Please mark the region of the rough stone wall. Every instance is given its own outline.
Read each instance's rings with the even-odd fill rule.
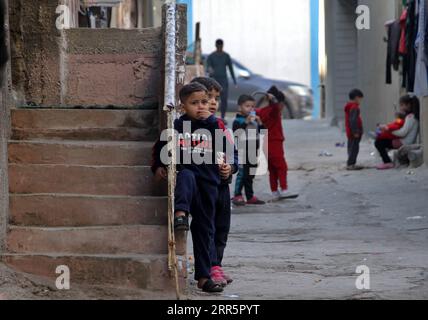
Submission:
[[[2,88],[0,88],[0,254],[3,250],[6,232],[6,228],[7,224],[9,207],[8,179],[7,150],[7,144],[9,133],[9,127],[10,119],[9,112],[7,106],[5,102],[6,98],[4,91],[2,93]]]
[[[7,227],[9,203],[8,182],[8,169],[7,144],[9,136],[9,131],[10,117],[7,100],[8,98],[7,92],[8,68],[5,68],[7,61],[5,53],[8,53],[7,41],[8,35],[3,25],[7,20],[5,9],[6,8],[4,0],[0,0],[0,21],[1,25],[0,32],[0,54],[2,54],[0,65],[0,253],[3,252]]]
[[[61,83],[59,70],[61,33],[56,28],[55,24],[57,16],[55,11],[59,1],[57,0],[15,0],[9,2],[10,25],[12,58],[12,75],[13,87],[22,101],[18,102],[32,102],[38,105],[55,105],[60,101]]]

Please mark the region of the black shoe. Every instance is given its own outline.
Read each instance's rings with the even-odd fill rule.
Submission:
[[[202,289],[203,292],[210,293],[220,293],[224,291],[223,287],[221,285],[217,284],[210,279],[205,282],[205,284],[199,289]]]
[[[190,230],[189,225],[189,220],[187,216],[182,216],[178,217],[175,217],[174,222],[174,227],[175,231],[188,231]]]

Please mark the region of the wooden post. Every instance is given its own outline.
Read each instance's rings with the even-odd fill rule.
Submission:
[[[187,233],[181,233],[175,234],[174,229],[174,204],[175,190],[176,168],[176,147],[174,131],[174,122],[177,116],[177,109],[179,101],[178,94],[184,84],[185,74],[185,62],[187,43],[187,35],[181,30],[187,30],[187,18],[186,14],[187,8],[185,5],[175,5],[175,1],[163,6],[163,10],[164,58],[164,89],[162,114],[161,118],[162,120],[161,130],[165,128],[169,130],[168,139],[168,148],[171,158],[171,163],[168,168],[168,245],[168,267],[175,279],[177,298],[180,299],[179,276],[179,267],[186,268],[187,256],[177,258],[176,252],[177,242],[182,243],[186,241],[187,237]]]
[[[144,14],[143,16],[144,11],[143,7],[144,5],[143,0],[137,0],[137,27],[140,29],[144,27],[143,20]]]
[[[202,57],[201,58],[202,52],[201,46],[200,29],[200,23],[199,21],[196,25],[196,31],[195,42],[194,47],[195,45],[194,52],[194,58],[196,70],[196,76],[199,77],[201,76],[201,72],[200,68]]]

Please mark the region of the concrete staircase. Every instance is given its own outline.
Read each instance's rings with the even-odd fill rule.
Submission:
[[[3,255],[3,261],[10,266],[23,272],[56,279],[56,266],[65,265],[71,269],[71,283],[104,286],[112,286],[153,291],[175,292],[174,281],[170,278],[167,268],[168,239],[167,232],[167,191],[166,184],[159,185],[154,182],[150,171],[151,147],[159,132],[158,110],[97,110],[75,109],[14,109],[12,113],[12,133],[9,145],[9,168],[10,214],[7,241],[7,254]]]

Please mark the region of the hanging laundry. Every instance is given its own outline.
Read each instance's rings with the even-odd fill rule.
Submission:
[[[386,83],[391,85],[392,81],[392,68],[398,72],[400,63],[398,50],[399,48],[401,33],[401,28],[400,21],[398,20],[394,21],[387,26],[388,30],[388,34],[387,57],[387,64]]]
[[[427,16],[426,7],[426,0],[418,0],[419,4],[418,9],[419,9],[418,16],[418,31],[415,43],[415,49],[417,53],[416,65],[415,78],[414,93],[420,97],[424,96],[428,96],[428,77],[425,42],[426,34],[425,35],[426,27]]]
[[[407,10],[408,11],[406,23],[406,47],[407,53],[403,57],[403,79],[402,86],[409,92],[414,92],[414,85],[416,66],[416,51],[414,46],[417,34],[418,28],[418,12],[416,11],[417,7],[417,0],[409,0]]]
[[[400,18],[400,22],[401,32],[399,48],[399,52],[401,55],[405,55],[407,54],[406,39],[406,23],[407,19],[408,11],[409,10],[405,9],[402,14]]]
[[[401,28],[400,21],[398,20],[393,22],[388,25],[388,45],[386,61],[386,83],[391,84],[392,82],[392,67],[396,71],[398,71],[400,67],[400,62],[398,50],[400,44]]]

